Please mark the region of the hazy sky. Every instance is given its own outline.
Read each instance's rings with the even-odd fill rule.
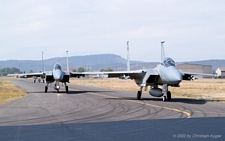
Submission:
[[[44,53],[44,58],[61,57],[66,56],[67,49],[70,57],[71,56],[109,53],[119,55],[126,59],[126,42],[130,40],[130,60],[149,61],[147,62],[160,61],[160,42],[165,40],[165,55],[171,57],[176,61],[204,60],[211,59],[225,59],[225,1],[223,0],[142,0],[82,0],[0,0],[0,60],[40,60],[42,50]]]

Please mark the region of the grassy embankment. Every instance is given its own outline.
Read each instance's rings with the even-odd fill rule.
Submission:
[[[8,80],[0,79],[0,105],[13,100],[20,98],[27,95],[27,93],[12,83]]]
[[[168,87],[172,94],[172,97],[188,98],[195,99],[202,99],[210,101],[225,101],[225,80],[221,79],[199,79],[201,80],[189,81],[183,81],[180,83],[180,87]],[[114,89],[131,91],[135,91],[135,92],[139,90],[139,87],[135,84],[133,80],[110,79],[109,79],[72,79],[69,81],[73,84],[91,86],[105,88],[109,88]],[[143,91],[144,93],[148,93],[148,91]]]

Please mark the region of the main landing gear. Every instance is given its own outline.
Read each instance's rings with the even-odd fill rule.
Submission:
[[[137,100],[140,100],[141,99],[143,86],[141,86],[139,91],[137,93]]]
[[[67,87],[66,82],[64,83],[66,92],[66,93],[70,92],[68,90],[68,85]]]
[[[65,89],[66,89],[66,93],[68,93],[68,86],[66,86]]]
[[[45,92],[46,94],[48,90],[48,86],[45,86]]]
[[[163,99],[163,102],[167,101],[171,101],[171,93],[172,92],[168,91],[168,85],[167,84],[163,84],[162,89],[163,90],[158,93],[162,93],[160,95],[161,97],[163,93],[162,101]],[[140,86],[140,89],[137,93],[137,100],[140,100],[141,99],[143,86]],[[145,87],[146,89],[147,91],[147,87]]]
[[[45,92],[46,94],[48,90],[48,86],[49,84],[48,82],[46,87],[45,85]]]
[[[141,98],[142,93],[143,92],[139,91],[137,93],[137,100],[140,100]]]
[[[68,87],[66,84],[66,82],[62,82],[62,87],[64,84],[65,88],[67,94],[69,92]]]
[[[167,93],[167,96],[164,95],[163,98],[163,102],[167,101],[171,101],[171,92],[169,90]]]
[[[162,89],[163,94],[164,93],[163,99],[164,103],[166,101],[171,101],[171,93],[172,92],[168,91],[168,85],[167,84],[163,84]]]

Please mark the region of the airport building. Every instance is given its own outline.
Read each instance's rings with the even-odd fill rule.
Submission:
[[[188,72],[199,73],[212,74],[212,67],[211,65],[207,65],[193,64],[179,64],[178,63],[177,68],[183,71],[184,72]],[[212,77],[206,76],[197,76],[197,78],[210,78]]]
[[[216,74],[217,74],[219,78],[225,78],[225,68],[219,68],[216,70]]]

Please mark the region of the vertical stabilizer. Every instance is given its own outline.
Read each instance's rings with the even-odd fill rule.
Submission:
[[[67,55],[67,72],[69,72],[69,68],[68,59],[68,51],[66,51]]]
[[[162,45],[166,42],[164,41],[162,41],[161,44],[161,60],[162,62],[165,57],[164,46]]]
[[[130,71],[130,61],[129,48],[129,41],[127,41],[127,71]]]
[[[44,72],[44,68],[43,55],[43,50],[42,52],[42,72]]]

